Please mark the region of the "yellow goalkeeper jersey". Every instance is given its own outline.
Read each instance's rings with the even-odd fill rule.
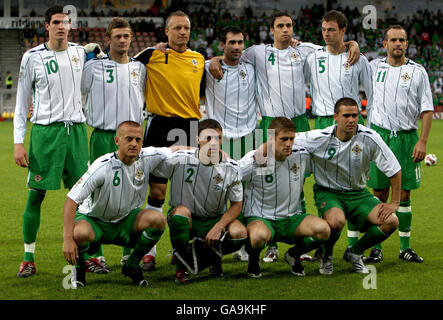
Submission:
[[[169,48],[166,54],[152,48],[148,48],[133,57],[146,65],[147,73],[145,93],[145,99],[148,111],[155,114],[167,117],[195,118],[200,119],[201,115],[199,106],[200,96],[204,94],[205,78],[204,80],[205,59],[200,53],[190,50],[181,53]]]

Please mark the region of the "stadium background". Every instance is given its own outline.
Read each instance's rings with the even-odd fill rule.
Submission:
[[[74,6],[77,11],[77,28],[71,31],[69,40],[80,43],[97,42],[105,49],[105,29],[112,16],[127,17],[131,22],[134,34],[130,55],[165,40],[163,22],[168,13],[180,9],[191,16],[191,48],[200,52],[207,58],[221,54],[218,34],[222,27],[229,24],[239,25],[247,34],[246,45],[272,42],[269,27],[270,17],[275,8],[291,12],[295,20],[294,31],[296,38],[322,44],[320,22],[323,13],[330,9],[344,10],[349,21],[347,39],[355,39],[360,45],[360,49],[370,60],[384,54],[382,47],[382,29],[392,23],[400,23],[407,28],[409,35],[409,57],[425,66],[429,75],[436,109],[435,118],[441,118],[443,101],[443,70],[442,57],[443,1],[299,1],[279,0],[257,1],[208,1],[72,0],[64,1],[34,0],[0,0],[0,36],[2,43],[0,50],[0,116],[8,115],[0,125],[0,160],[1,166],[0,216],[1,220],[0,235],[0,271],[1,287],[8,290],[0,290],[0,299],[243,299],[443,299],[442,242],[440,221],[441,199],[432,195],[440,190],[443,173],[436,167],[423,167],[423,186],[416,194],[417,215],[413,222],[415,247],[425,256],[426,262],[422,266],[398,263],[398,235],[387,240],[384,263],[378,265],[378,290],[366,290],[362,288],[362,275],[351,274],[349,266],[339,259],[345,247],[345,236],[341,237],[336,250],[337,274],[329,280],[318,275],[318,264],[306,264],[307,276],[302,283],[291,275],[282,259],[276,264],[264,266],[265,277],[256,283],[244,278],[246,264],[234,263],[230,257],[225,258],[227,279],[206,281],[207,275],[199,276],[201,281],[185,289],[177,289],[173,282],[173,269],[166,256],[169,246],[167,232],[159,245],[159,270],[147,276],[153,286],[148,297],[127,284],[120,274],[118,263],[121,250],[110,246],[104,249],[114,272],[106,276],[92,275],[89,287],[81,293],[62,289],[64,260],[61,251],[61,212],[67,190],[50,193],[42,210],[42,219],[37,246],[38,276],[22,281],[15,276],[23,251],[21,236],[21,215],[26,195],[26,172],[14,164],[11,115],[15,104],[15,92],[20,61],[24,52],[47,40],[42,16],[47,7],[55,3]],[[443,121],[434,120],[427,152],[443,155]],[[377,7],[377,29],[362,29],[362,9],[367,3]],[[13,80],[12,89],[4,89],[7,70],[11,72]],[[307,182],[307,199],[312,199],[312,182]],[[310,200],[307,211],[316,212]],[[29,129],[25,144],[29,142]],[[233,290],[225,290],[228,285]],[[115,284],[120,286],[116,291]]]

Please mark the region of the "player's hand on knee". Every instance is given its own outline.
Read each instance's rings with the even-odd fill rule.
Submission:
[[[21,167],[28,167],[29,161],[28,153],[26,151],[23,144],[15,144],[14,147],[14,157],[15,163]]]
[[[224,230],[225,229],[221,228],[216,224],[207,234],[205,238],[205,243],[210,246],[215,246],[217,245]]]
[[[383,222],[384,222],[394,213],[395,213],[398,208],[398,204],[390,203],[383,203],[379,205],[378,218]]]
[[[63,253],[65,258],[71,265],[75,265],[76,264],[76,260],[78,257],[78,249],[77,245],[73,239],[64,239],[63,246]]]

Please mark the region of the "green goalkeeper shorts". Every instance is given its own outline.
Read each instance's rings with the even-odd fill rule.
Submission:
[[[71,189],[77,181],[87,171],[88,155],[88,144],[86,128],[83,123],[75,123],[71,125],[60,122],[47,125],[34,124],[31,132],[29,154],[29,166],[28,179],[27,183],[30,188],[44,190],[56,190],[60,189],[62,179],[65,188]]]

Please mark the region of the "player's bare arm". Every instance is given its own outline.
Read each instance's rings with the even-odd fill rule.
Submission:
[[[360,57],[360,50],[359,46],[357,42],[353,40],[345,42],[344,41],[344,45],[349,48],[348,60],[349,64],[353,65],[359,61]]]
[[[76,243],[73,237],[74,226],[74,222],[77,204],[72,200],[68,196],[64,206],[63,213],[63,253],[66,260],[72,265],[76,265],[76,260],[79,256],[78,255],[78,248]]]
[[[423,113],[422,128],[421,132],[420,137],[413,150],[412,157],[414,160],[414,162],[418,162],[423,161],[426,155],[426,147],[432,123],[433,113],[432,111],[425,111]]]
[[[378,215],[381,221],[384,222],[388,217],[396,212],[398,208],[400,203],[401,189],[401,170],[395,174],[395,175],[390,178],[391,188],[391,201],[388,203],[382,203],[379,210]]]
[[[214,225],[212,229],[208,232],[205,238],[205,242],[207,245],[214,246],[218,243],[223,232],[225,232],[228,225],[234,221],[240,214],[242,207],[242,201],[236,202],[231,201],[231,205],[229,209],[225,212],[219,222]]]

